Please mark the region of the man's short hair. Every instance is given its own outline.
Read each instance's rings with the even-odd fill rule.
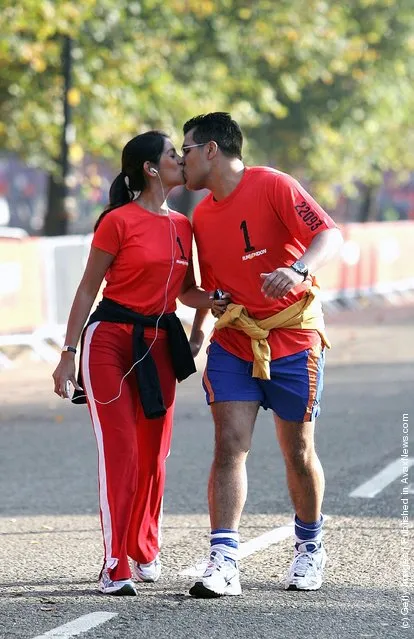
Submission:
[[[229,157],[236,157],[242,160],[242,154],[243,136],[240,128],[236,121],[232,119],[229,113],[221,112],[214,112],[212,113],[199,115],[187,121],[183,127],[184,135],[194,128],[193,138],[195,143],[207,143],[212,140],[216,142],[223,154]]]

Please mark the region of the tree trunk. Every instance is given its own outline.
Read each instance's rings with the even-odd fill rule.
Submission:
[[[67,216],[65,208],[65,189],[62,180],[58,180],[54,175],[50,174],[48,182],[48,202],[46,215],[43,230],[43,234],[47,236],[52,236],[67,235]]]
[[[374,221],[378,218],[377,213],[378,213],[377,200],[378,187],[373,185],[361,185],[360,190],[361,196],[361,200],[359,208],[358,221],[363,223],[367,222]]]
[[[62,97],[64,121],[61,136],[59,167],[59,172],[57,176],[50,175],[49,179],[48,200],[48,206],[44,224],[43,233],[46,235],[63,235],[67,234],[68,228],[68,219],[66,203],[68,191],[66,182],[69,170],[69,144],[73,136],[72,117],[72,110],[68,97],[72,84],[72,39],[68,36],[63,36],[61,58],[63,82],[63,93]]]

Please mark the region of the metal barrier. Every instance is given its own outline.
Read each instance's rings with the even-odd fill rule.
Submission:
[[[19,240],[0,240],[0,366],[10,366],[10,359],[5,353],[11,346],[17,351],[28,346],[40,359],[50,362],[56,361],[58,354],[56,347],[62,348],[67,319],[74,295],[84,270],[92,236],[87,236],[69,236],[54,238],[30,238]]]
[[[52,362],[58,358],[58,349],[62,346],[69,312],[77,287],[84,271],[92,235],[49,238],[0,239],[0,368],[12,365],[9,354],[11,346],[16,350],[28,347],[41,359]],[[394,297],[414,290],[414,270],[409,267],[414,241],[414,221],[386,223],[348,224],[343,227],[345,241],[340,256],[318,271],[317,278],[322,287],[322,297],[325,307],[329,310],[355,306],[368,297],[381,296],[393,302]],[[195,311],[179,304],[177,313],[185,323],[191,324]]]

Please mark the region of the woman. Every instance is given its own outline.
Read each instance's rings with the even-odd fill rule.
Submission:
[[[136,595],[128,558],[132,559],[132,574],[137,581],[155,582],[161,574],[159,555],[159,524],[165,480],[165,461],[170,449],[176,380],[180,381],[196,370],[183,327],[174,313],[177,296],[184,304],[198,308],[213,308],[217,314],[225,307],[227,301],[213,301],[208,293],[196,287],[191,260],[192,231],[190,221],[183,215],[168,209],[166,198],[172,188],[183,183],[182,160],[165,133],[150,131],[129,140],[122,153],[122,170],[111,186],[109,205],[97,221],[88,262],[71,309],[61,360],[54,373],[55,393],[67,399],[69,382],[76,388],[73,402],[87,401],[98,446],[100,512],[105,554],[99,585],[101,593],[117,595]],[[104,277],[107,281],[102,300],[83,331],[87,318]],[[80,377],[76,381],[74,357],[82,333]],[[201,342],[191,346],[195,354]]]

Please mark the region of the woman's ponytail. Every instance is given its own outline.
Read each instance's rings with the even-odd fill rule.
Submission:
[[[109,192],[109,204],[99,217],[96,222],[93,230],[96,231],[106,214],[114,209],[129,203],[133,197],[133,192],[127,187],[124,173],[120,172],[111,185]]]
[[[109,205],[114,207],[122,205],[127,203],[131,200],[133,196],[133,192],[128,189],[126,182],[126,175],[121,171],[115,179],[112,184],[109,191]]]

